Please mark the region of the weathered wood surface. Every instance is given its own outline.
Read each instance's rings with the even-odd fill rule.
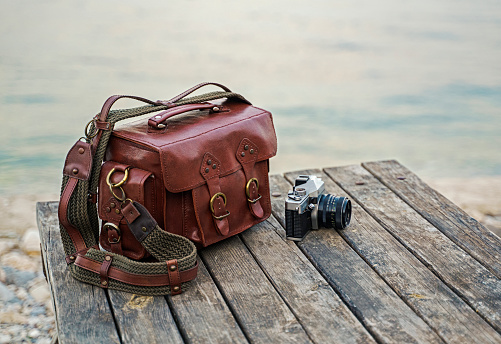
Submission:
[[[328,280],[332,287],[337,291],[359,319],[379,342],[416,343],[438,343],[442,341],[438,335],[410,308],[401,299],[342,238],[336,230],[325,230],[311,231],[300,244],[301,248]],[[272,186],[272,192],[279,192],[285,197],[291,186],[283,177],[273,176],[270,182]],[[292,173],[294,179],[300,174],[309,174],[316,171],[303,171],[299,173]],[[282,207],[275,216],[284,216],[284,204]],[[285,203],[280,198],[274,202]],[[356,223],[352,223],[351,228],[356,228]],[[278,204],[275,209],[279,208]]]
[[[442,233],[408,205],[370,173],[361,166],[354,165],[347,167],[326,169],[326,173],[334,179],[354,199],[404,246],[453,290],[458,295],[495,328],[501,332],[501,280],[494,275],[481,264]]]
[[[225,298],[247,336],[252,342],[267,343],[277,342],[292,343],[311,343],[310,339],[299,322],[280,296],[238,236],[226,240],[201,250],[200,255],[217,284],[222,291]]]
[[[246,231],[242,235],[242,240],[257,261],[275,288],[299,321],[312,340],[317,343],[325,343],[330,342],[334,339],[341,343],[373,343],[374,341],[368,333],[325,280],[293,242],[285,239],[285,231],[273,216],[267,221],[263,222]]]
[[[402,343],[501,343],[500,320],[501,302],[497,237],[493,238],[486,230],[396,162],[379,162],[347,167],[303,171],[270,178],[271,192],[281,196],[272,197],[273,217],[241,234],[200,251],[199,275],[188,291],[173,297],[147,297],[93,287],[74,280],[67,269],[59,234],[56,202],[39,203],[37,208],[43,255],[56,313],[59,343],[90,342],[129,343],[141,342],[156,343],[267,343],[271,342],[312,343]],[[353,203],[353,218],[351,226],[341,231],[325,229],[311,232],[300,244],[286,240],[284,230],[284,199],[298,173],[320,175],[325,183],[327,193],[350,196]],[[393,180],[396,174],[404,179]]]
[[[349,227],[339,232],[344,239],[415,312],[447,342],[496,343],[501,341],[501,336],[469,306],[437,277],[410,252],[403,246],[356,203],[352,201],[353,209],[353,220]],[[319,170],[308,170],[285,175],[291,181],[299,174],[311,174],[320,176],[325,183],[327,193],[347,196],[345,192],[324,173]],[[338,171],[348,178],[352,172],[341,169]],[[356,178],[352,184],[355,188],[360,181]]]
[[[65,256],[59,232],[59,226],[57,214],[58,202],[37,203],[37,218],[41,239],[41,248],[46,274],[51,291],[55,314],[59,343],[80,343],[84,342],[93,343],[121,343],[109,305],[104,290],[100,288],[79,282],[71,276],[64,259]]]
[[[144,296],[113,290],[108,290],[109,299],[116,321],[116,325],[123,342],[132,343],[132,342],[149,343],[180,343],[182,339],[172,315],[164,297],[160,296]]]
[[[190,343],[248,343],[246,338],[217,287],[210,276],[203,262],[199,258],[199,268],[197,277],[189,289],[181,294],[167,299],[176,318],[183,336],[185,342]]]
[[[367,170],[443,233],[451,240],[471,255],[499,278],[501,278],[501,239],[446,198],[423,182],[420,178],[396,161],[366,162],[362,165]]]

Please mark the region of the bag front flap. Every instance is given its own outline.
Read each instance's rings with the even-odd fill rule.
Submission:
[[[167,127],[161,130],[152,130],[144,120],[123,128],[116,129],[113,135],[145,145],[159,151],[162,171],[165,187],[169,192],[178,192],[190,190],[206,182],[201,172],[202,165],[206,164],[203,169],[214,167],[203,160],[207,152],[219,161],[218,170],[219,176],[223,176],[242,168],[236,154],[251,154],[250,150],[239,152],[240,146],[245,138],[252,143],[253,158],[257,161],[263,161],[276,155],[277,147],[277,141],[271,114],[266,111],[244,103],[227,101],[215,105],[222,104],[227,111],[216,113],[210,113],[206,111],[194,111],[168,119],[165,123]]]

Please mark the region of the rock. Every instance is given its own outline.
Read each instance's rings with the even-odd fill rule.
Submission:
[[[51,299],[48,299],[45,304],[46,312],[47,310],[47,315],[50,316],[54,315],[54,307]]]
[[[7,240],[5,241],[0,241],[0,256],[1,256],[7,253],[16,247],[17,245],[15,241]]]
[[[40,254],[40,244],[39,231],[36,229],[30,229],[25,232],[25,233],[22,238],[19,246],[25,253],[31,256],[39,256]]]
[[[0,312],[0,323],[13,324],[24,324],[28,322],[28,318],[22,315],[17,312],[11,310],[7,310],[9,311]]]
[[[47,344],[56,343],[56,341],[54,341],[50,338],[41,338],[35,343],[40,344]]]
[[[10,335],[4,334],[0,334],[0,344],[6,344],[11,343],[12,338],[11,337]]]
[[[6,273],[2,267],[0,265],[0,283],[5,283],[6,281]]]
[[[13,284],[19,287],[25,287],[36,277],[36,273],[29,271],[21,271],[16,269],[9,266],[4,266],[3,270],[4,269],[7,275],[6,278],[6,284]]]
[[[45,314],[46,310],[45,311],[45,307],[40,306],[38,307],[34,307],[31,311],[30,316],[33,317],[37,317],[41,315]]]
[[[1,264],[5,266],[9,266],[22,271],[27,271],[36,272],[41,269],[41,263],[40,259],[31,258],[21,253],[22,252],[13,251],[3,255],[0,260]]]
[[[31,296],[37,303],[44,304],[49,300],[50,300],[50,293],[47,284],[36,284],[36,285],[32,287],[29,291],[29,293]]]
[[[33,338],[38,338],[41,334],[41,332],[37,329],[33,329],[28,332],[28,337]]]
[[[23,301],[28,299],[28,292],[23,288],[18,288],[15,294],[16,294],[17,298]]]
[[[7,286],[2,283],[0,283],[0,300],[4,302],[1,303],[15,302],[19,302],[21,300],[17,299],[17,298],[14,292],[10,290]]]

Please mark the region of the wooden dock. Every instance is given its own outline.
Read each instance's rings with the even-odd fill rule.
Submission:
[[[396,161],[382,161],[350,166],[301,171],[271,176],[270,181],[272,196],[273,217],[239,235],[199,251],[199,273],[190,290],[173,297],[146,297],[113,290],[105,290],[75,281],[68,272],[60,239],[57,215],[57,202],[38,203],[37,212],[45,267],[55,309],[59,343],[361,343],[501,343],[501,239],[492,233]],[[310,232],[301,243],[285,240],[284,221],[284,201],[293,181],[300,173],[320,176],[325,183],[327,193],[348,197],[352,200],[353,214],[351,225],[343,231],[324,229]]]

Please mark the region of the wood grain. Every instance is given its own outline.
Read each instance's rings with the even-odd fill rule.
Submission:
[[[266,221],[254,226],[241,234],[242,240],[265,272],[269,279],[293,312],[313,341],[317,343],[330,343],[334,337],[337,343],[376,343],[373,339],[325,280],[293,242],[283,238],[277,233],[277,229],[283,230],[281,226],[273,216]]]
[[[501,328],[501,281],[494,275],[415,211],[365,169],[357,165],[345,167],[325,169],[326,173],[331,177],[359,203],[373,217],[390,233],[443,281],[452,290],[464,300],[499,332]]]
[[[143,296],[115,290],[108,290],[110,302],[112,306],[118,329],[123,343],[182,343],[183,341],[164,297],[160,296]]]
[[[299,322],[272,285],[238,236],[225,240],[204,249],[199,252],[208,270],[216,282],[226,301],[235,315],[242,329],[251,342],[256,343],[311,343],[310,339]]]
[[[462,342],[475,343],[496,343],[501,342],[501,336],[484,320],[400,243],[357,204],[352,199],[353,213],[353,221],[351,225],[339,233],[357,252],[414,311],[447,342],[454,343]],[[318,170],[308,171],[321,177],[329,194],[346,196],[345,192],[324,173]]]
[[[243,333],[209,274],[203,262],[199,260],[199,268],[197,278],[192,282],[192,286],[186,291],[181,294],[172,297],[168,297],[169,304],[177,320],[176,320],[186,342],[191,343],[248,343]]]
[[[57,216],[57,202],[38,202],[37,207],[37,218],[41,242],[41,249],[54,306],[59,343],[121,343],[104,290],[78,281],[72,277],[66,265],[64,252],[59,231],[59,224]]]
[[[476,259],[499,278],[501,278],[501,239],[446,198],[423,182],[420,178],[396,161],[366,162],[362,165],[378,179],[455,243]]]
[[[342,238],[337,231],[330,229],[311,231],[299,245],[303,251],[327,279],[330,284],[378,342],[395,343],[438,343],[442,342],[441,338],[409,307],[398,296]],[[284,178],[281,182],[278,177],[273,176],[272,188],[279,187],[285,195],[291,186]],[[284,211],[280,210],[273,214],[279,218],[283,217]],[[292,181],[299,173],[286,174]],[[273,209],[275,211],[283,207],[277,203]],[[309,174],[313,171],[302,171],[302,174]],[[278,198],[272,201],[283,203]]]

